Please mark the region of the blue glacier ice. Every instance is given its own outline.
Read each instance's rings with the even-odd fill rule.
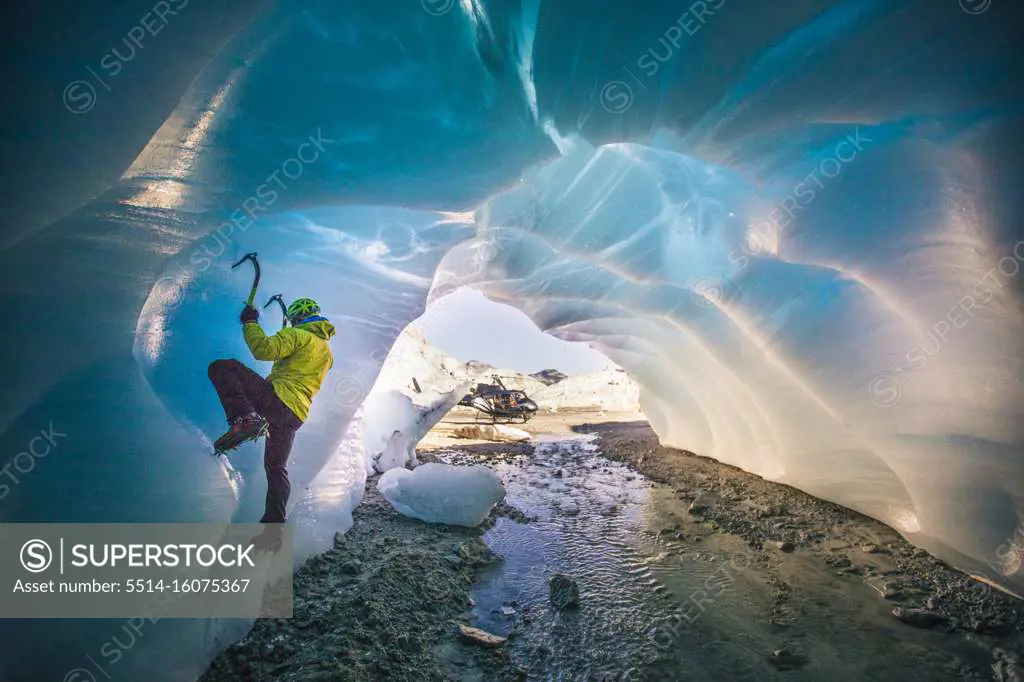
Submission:
[[[1022,70],[1012,29],[1024,16],[1024,5],[1001,0],[819,0],[767,5],[757,0],[628,3],[519,0],[172,2],[179,9],[114,74],[108,55],[153,6],[152,2],[46,18],[80,40],[49,41],[13,83],[31,86],[3,132],[8,172],[0,247],[0,293],[5,317],[0,348],[0,522],[141,522],[254,520],[264,495],[259,449],[249,445],[231,458],[237,477],[207,454],[223,420],[204,368],[218,356],[249,360],[235,321],[250,282],[230,265],[246,252],[258,252],[265,271],[260,295],[314,296],[337,327],[336,363],[291,459],[297,561],[323,549],[348,525],[365,483],[361,425],[354,419],[395,339],[436,298],[465,285],[525,311],[545,332],[597,347],[643,385],[643,409],[664,443],[708,455],[879,518],[951,564],[1024,594],[1024,345],[1022,162],[1014,150],[1024,138]],[[77,668],[118,679],[190,680],[246,622],[161,621],[131,639],[118,621],[0,621],[0,679],[61,679]],[[46,456],[22,455],[40,432],[54,439]],[[271,330],[279,322],[271,307],[262,318]]]

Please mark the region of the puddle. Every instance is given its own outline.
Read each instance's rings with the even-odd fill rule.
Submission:
[[[653,483],[626,466],[603,458],[591,435],[537,437],[534,455],[487,461],[505,482],[508,502],[533,520],[525,525],[502,517],[483,539],[504,560],[480,573],[472,594],[476,604],[469,617],[475,626],[510,638],[507,647],[514,663],[526,672],[527,680],[831,680],[850,680],[963,679],[947,666],[944,635],[901,626],[887,614],[891,607],[872,593],[872,588],[856,577],[838,576],[813,555],[753,551],[738,537],[713,532],[688,512],[689,501],[677,499],[672,490]],[[548,579],[556,573],[568,574],[578,582],[581,603],[577,610],[557,611],[549,603]],[[782,648],[807,659],[769,660],[771,653]],[[481,460],[451,452],[442,458],[455,464]],[[981,652],[958,652],[969,657]]]

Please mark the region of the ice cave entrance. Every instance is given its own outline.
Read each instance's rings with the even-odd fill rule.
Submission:
[[[611,361],[585,343],[565,341],[540,330],[528,316],[513,307],[493,301],[472,288],[464,287],[434,302],[414,324],[419,327],[428,343],[456,360],[482,362],[498,368],[529,374],[551,369],[570,374],[595,372],[613,365]]]
[[[432,302],[423,315],[406,327],[393,345],[372,388],[362,406],[361,426],[367,475],[384,472],[390,469],[417,464],[415,446],[433,429],[452,432],[469,429],[478,437],[511,440],[528,435],[523,428],[535,433],[559,425],[568,412],[592,414],[592,419],[643,418],[639,405],[639,387],[617,365],[586,343],[557,339],[557,330],[546,334],[521,310],[492,300],[470,287],[462,287]],[[498,397],[480,397],[481,386],[499,386],[509,390]]]

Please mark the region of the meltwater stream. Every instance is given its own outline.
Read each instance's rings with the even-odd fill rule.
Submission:
[[[484,539],[505,561],[480,581],[474,614],[484,628],[504,634],[524,613],[536,635],[514,647],[529,672],[541,679],[556,670],[563,679],[585,679],[589,675],[627,674],[641,660],[652,660],[656,653],[648,633],[657,626],[658,595],[664,593],[636,546],[646,526],[643,514],[650,484],[621,465],[602,460],[589,436],[567,440],[563,436],[542,440],[530,460],[496,465],[508,488],[508,501],[533,519],[528,525],[501,519]],[[581,589],[581,609],[573,612],[558,612],[548,605],[548,579],[557,572],[575,577]],[[501,607],[517,609],[517,614],[510,619]]]
[[[895,624],[882,600],[872,598],[870,588],[858,580],[839,580],[811,556],[787,555],[784,561],[750,547],[736,536],[717,534],[689,512],[690,503],[668,486],[654,483],[627,466],[603,457],[593,434],[536,436],[535,452],[503,459],[460,452],[437,453],[451,464],[485,461],[503,478],[508,494],[506,501],[530,518],[524,523],[501,517],[483,539],[502,560],[481,573],[473,590],[472,624],[493,633],[509,637],[509,654],[528,680],[863,680],[907,680],[926,672],[928,679],[964,679],[948,663],[934,634]],[[580,593],[580,608],[560,612],[549,603],[549,579],[560,572],[577,580]],[[804,664],[790,666],[769,656],[782,648],[807,659]],[[787,606],[780,607],[774,598],[781,583],[794,593]],[[961,660],[974,658],[971,651],[958,651]]]

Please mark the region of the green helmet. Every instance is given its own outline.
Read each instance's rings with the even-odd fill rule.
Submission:
[[[320,306],[316,301],[310,298],[299,298],[292,302],[287,308],[287,317],[294,323],[315,315],[320,314]]]

